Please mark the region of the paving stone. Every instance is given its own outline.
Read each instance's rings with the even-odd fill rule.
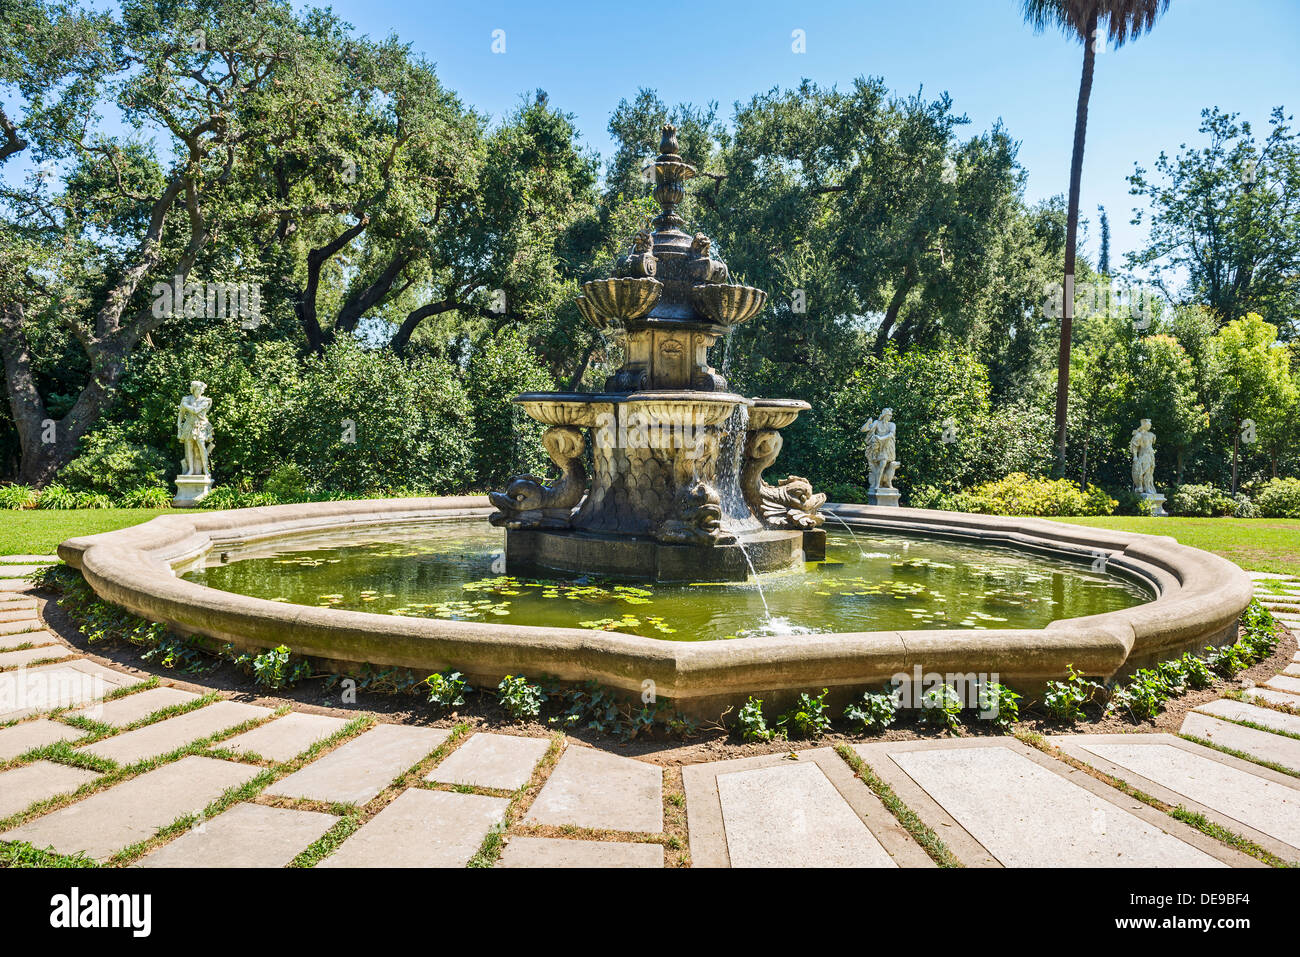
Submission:
[[[8,620],[0,620],[0,635],[11,635],[26,632],[32,632],[40,630],[42,626],[40,619],[34,613],[25,617]]]
[[[547,825],[572,825],[589,828],[656,833],[662,831],[662,770],[657,766],[587,747],[569,746],[562,755],[528,813],[527,823]]]
[[[463,867],[477,851],[488,832],[503,821],[509,799],[414,788],[405,791],[350,837],[331,855],[317,866],[328,868],[355,867]]]
[[[11,650],[21,645],[28,644],[38,646],[45,646],[58,644],[59,640],[47,631],[39,630],[29,630],[20,632],[0,635],[0,649]]]
[[[39,619],[36,609],[33,607],[23,607],[13,608],[0,606],[0,622],[4,623],[22,621],[38,621]]]
[[[818,767],[812,763],[799,763],[719,774],[717,788],[723,816],[729,855],[733,867],[897,867],[896,863]]]
[[[1300,734],[1300,715],[1291,715],[1269,708],[1264,708],[1227,698],[1215,700],[1199,706],[1194,710],[1230,720],[1245,721],[1293,734]]]
[[[96,772],[41,760],[34,762],[0,774],[0,819],[23,810],[35,802],[74,791],[83,784],[97,777]]]
[[[5,592],[7,593],[0,593],[0,610],[33,609],[38,609],[38,603],[36,599],[26,595]]]
[[[261,771],[255,766],[192,755],[143,774],[0,834],[0,839],[29,842],[37,848],[53,847],[57,852],[68,854],[83,852],[94,858],[103,860],[125,847],[150,837],[182,816],[199,812],[228,789],[244,784]]]
[[[18,563],[44,565],[55,564],[59,558],[55,555],[35,555],[25,554],[23,555],[8,555],[0,556],[0,564],[14,564]]]
[[[59,741],[71,741],[82,737],[85,732],[62,723],[42,718],[21,723],[0,730],[0,761],[10,760],[34,748],[40,748]]]
[[[291,712],[283,716],[221,743],[222,748],[233,752],[257,754],[263,758],[278,762],[290,760],[309,748],[316,742],[328,737],[343,728],[347,723],[346,719],[321,715]]]
[[[1294,663],[1288,665],[1283,669],[1282,674],[1287,676],[1300,677],[1300,664]]]
[[[1098,794],[1046,768],[1011,747],[996,745],[891,751],[888,757],[1000,863],[1007,867],[1219,867],[1222,863]]]
[[[1173,745],[1161,743],[1139,743],[1127,744],[1091,742],[1085,737],[1075,740],[1079,747],[1237,821],[1295,847],[1300,847],[1300,790]]]
[[[1300,710],[1300,696],[1285,692],[1272,690],[1267,688],[1256,687],[1243,690],[1243,694],[1248,698],[1298,710]]]
[[[0,573],[6,577],[10,577],[21,578],[34,573],[42,569],[49,563],[37,564],[12,564],[6,563],[0,565]]]
[[[1277,675],[1264,682],[1264,686],[1273,690],[1286,692],[1295,695],[1300,695],[1300,678],[1296,678],[1283,675]]]
[[[1248,754],[1259,760],[1272,762],[1300,772],[1300,740],[1227,722],[1193,711],[1186,716],[1180,730],[1183,734],[1207,740],[1218,745]]]
[[[662,845],[643,843],[607,842],[545,838],[513,837],[503,850],[498,867],[507,868],[663,868],[664,853]]]
[[[550,746],[549,739],[486,733],[479,733],[474,735],[428,774],[425,780],[512,791],[518,789],[528,782],[536,765]]]
[[[86,718],[116,727],[124,727],[163,709],[191,702],[201,697],[197,694],[170,687],[157,687],[106,702],[98,703],[71,713],[70,716]]]
[[[231,868],[242,867],[284,867],[334,825],[338,819],[326,813],[271,807],[241,802],[214,818],[205,821],[176,839],[142,858],[135,866],[148,868],[191,867]]]
[[[76,652],[72,649],[60,644],[51,644],[37,647],[10,651],[0,652],[0,668],[5,668],[28,665],[38,661],[58,660],[73,656]]]
[[[328,802],[365,804],[378,795],[401,773],[412,767],[447,739],[450,730],[381,723],[269,787],[266,793]]]
[[[130,765],[146,759],[166,754],[192,742],[251,720],[265,718],[272,713],[271,709],[233,701],[218,701],[200,709],[182,714],[84,746],[78,750],[124,765]]]
[[[14,720],[39,712],[64,707],[76,707],[98,698],[118,688],[132,686],[146,680],[142,677],[126,674],[83,659],[45,666],[0,672],[0,721]]]
[[[26,593],[32,591],[34,586],[24,578],[0,578],[0,592],[5,592]]]

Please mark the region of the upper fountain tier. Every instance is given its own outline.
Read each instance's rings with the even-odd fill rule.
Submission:
[[[675,127],[665,124],[654,166],[656,185],[652,194],[662,209],[651,225],[634,236],[630,250],[617,260],[614,278],[586,282],[576,302],[583,315],[595,326],[626,338],[626,363],[605,382],[607,391],[688,390],[727,392],[724,377],[707,364],[707,350],[733,326],[752,318],[765,306],[765,291],[731,282],[728,266],[712,255],[710,240],[701,232],[692,236],[680,228],[686,224],[676,210],[685,198],[684,182],[696,176],[696,168],[681,159]]]

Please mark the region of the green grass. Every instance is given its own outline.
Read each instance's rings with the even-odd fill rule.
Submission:
[[[0,554],[52,554],[59,543],[69,538],[109,531],[138,524],[173,510],[167,509],[109,509],[57,510],[53,509],[11,510],[0,511]]]
[[[1117,516],[1077,517],[1058,520],[1074,524],[1151,534],[1172,536],[1182,544],[1202,549],[1222,556],[1249,570],[1296,575],[1300,575],[1300,520],[1286,519],[1176,518],[1160,518]]]

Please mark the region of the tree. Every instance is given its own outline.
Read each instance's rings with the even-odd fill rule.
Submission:
[[[1102,275],[1111,276],[1110,249],[1110,242],[1111,236],[1109,222],[1104,206],[1098,205],[1100,225],[1100,248],[1098,262],[1098,272]]]
[[[1226,324],[1208,343],[1207,358],[1215,388],[1215,416],[1232,429],[1232,459],[1231,492],[1238,490],[1240,450],[1243,439],[1249,444],[1257,440],[1261,432],[1277,440],[1295,405],[1296,385],[1290,374],[1290,355],[1287,349],[1277,346],[1277,329],[1257,315],[1253,314]]]
[[[1065,246],[1064,291],[1058,364],[1056,422],[1057,469],[1064,471],[1065,458],[1074,280],[1082,166],[1089,104],[1097,49],[1104,29],[1108,41],[1117,49],[1128,40],[1149,31],[1169,4],[1169,0],[1023,0],[1024,17],[1037,33],[1054,26],[1083,44],[1084,54],[1077,105],[1071,165]]]
[[[1172,454],[1175,471],[1174,485],[1183,485],[1187,453],[1209,424],[1205,408],[1197,401],[1195,371],[1191,358],[1176,338],[1167,334],[1153,334],[1138,339],[1131,353],[1131,378],[1133,390],[1127,409],[1127,422],[1135,426],[1141,418],[1149,418],[1159,439],[1158,454]]]
[[[1129,178],[1132,194],[1146,199],[1151,211],[1135,210],[1135,223],[1149,222],[1149,240],[1145,248],[1127,255],[1129,269],[1148,269],[1164,294],[1175,301],[1205,303],[1223,324],[1253,311],[1278,327],[1287,339],[1299,333],[1295,320],[1300,311],[1300,137],[1290,126],[1281,106],[1271,112],[1269,133],[1262,144],[1256,142],[1250,123],[1215,109],[1203,111],[1199,130],[1210,141],[1202,148],[1181,147],[1181,152],[1172,158],[1161,152],[1151,176],[1139,166]],[[1187,277],[1183,290],[1169,288],[1173,277]]]

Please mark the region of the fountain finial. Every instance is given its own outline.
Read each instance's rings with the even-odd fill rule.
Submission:
[[[679,146],[677,136],[677,129],[675,125],[666,123],[661,128],[661,139],[659,149],[661,154],[675,157],[679,156]]]

